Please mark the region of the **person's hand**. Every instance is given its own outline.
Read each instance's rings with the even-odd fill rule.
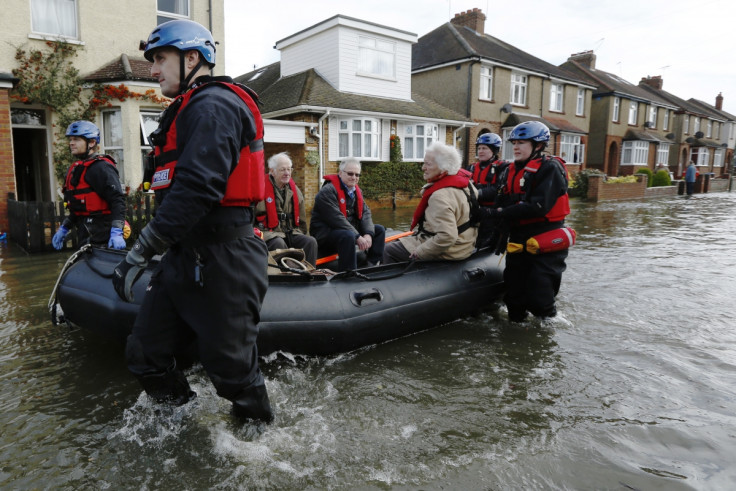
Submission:
[[[63,247],[67,236],[70,230],[63,225],[61,225],[54,235],[52,239],[52,243],[53,247],[57,250],[61,250]]]
[[[148,260],[139,252],[142,248],[140,241],[136,241],[134,247],[129,251],[124,260],[119,263],[114,269],[112,279],[113,285],[118,295],[125,301],[130,302],[134,302],[134,296],[132,292],[132,288],[135,282],[139,279],[148,263]]]
[[[502,209],[500,208],[486,207],[482,207],[481,210],[481,214],[482,218],[486,218],[490,219],[497,218],[501,217],[501,213]]]
[[[370,235],[366,234],[356,239],[356,243],[361,251],[369,250],[372,244],[372,238]]]
[[[123,237],[123,231],[121,228],[113,227],[111,229],[109,241],[107,247],[112,249],[121,250],[126,248],[126,243]]]

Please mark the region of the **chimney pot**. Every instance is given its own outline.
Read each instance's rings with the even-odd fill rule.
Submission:
[[[456,13],[454,17],[451,21],[452,24],[459,27],[466,26],[481,35],[485,33],[485,25],[486,15],[478,8],[473,8],[472,10],[468,10],[460,13]]]
[[[716,109],[721,110],[722,110],[723,100],[722,92],[721,94],[720,92],[716,98],[716,103],[715,105]]]

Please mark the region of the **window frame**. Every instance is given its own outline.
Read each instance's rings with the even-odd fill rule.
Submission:
[[[629,166],[640,165],[647,166],[648,164],[649,142],[638,140],[630,140],[622,142],[621,155],[621,159],[620,166]],[[628,152],[631,161],[627,163],[626,158]]]
[[[724,166],[725,156],[725,149],[723,148],[716,148],[714,150],[713,167],[722,167]]]
[[[125,182],[125,168],[124,131],[122,113],[122,108],[118,107],[113,107],[101,111],[100,117],[102,122],[100,130],[100,153],[111,155],[117,164],[117,167],[121,183]],[[115,122],[111,122],[106,118],[110,115],[118,115],[117,128]],[[119,140],[118,144],[108,143],[108,134]],[[117,129],[120,135],[114,133]]]
[[[689,129],[690,119],[689,115],[685,115],[684,117],[683,128],[683,133],[685,134],[689,134]]]
[[[656,159],[655,168],[659,163],[663,163],[666,166],[668,166],[669,154],[671,144],[662,142],[657,145],[656,155]]]
[[[522,106],[526,106],[528,83],[528,76],[519,72],[511,72],[510,97],[510,101],[512,105]]]
[[[561,83],[552,82],[550,86],[550,101],[549,110],[552,112],[563,112],[564,108],[564,85]]]
[[[396,75],[397,69],[396,65],[397,49],[397,43],[376,36],[358,35],[358,54],[356,75],[360,76],[378,78],[389,80],[396,80]],[[385,55],[390,54],[390,63],[386,63],[386,66],[390,66],[390,72],[389,74],[374,70],[377,66],[381,66],[383,62],[381,59],[381,54]],[[392,50],[380,49],[380,44],[390,45]],[[365,41],[374,43],[374,46],[367,46],[363,44]],[[365,56],[370,54],[372,56]]]
[[[427,122],[413,122],[410,124],[404,123],[401,137],[402,141],[402,156],[405,161],[423,161],[426,149],[431,144],[439,140],[439,125]],[[420,137],[417,131],[422,126],[423,133]],[[410,147],[412,152],[407,152]]]
[[[585,89],[581,88],[577,88],[576,111],[576,116],[585,116]]]
[[[651,128],[656,128],[657,126],[657,107],[653,105],[649,106],[648,116],[648,120],[651,124]]]
[[[482,100],[493,101],[493,77],[494,73],[493,66],[483,65],[480,71],[480,78],[479,99]],[[484,73],[485,70],[488,73]]]
[[[186,13],[181,13],[174,11],[162,10],[160,7],[160,1],[162,0],[157,0],[156,5],[157,25],[172,20],[186,19],[190,19],[191,13],[191,0],[173,0],[177,3],[186,3]]]
[[[638,117],[638,105],[639,105],[637,101],[631,101],[629,105],[628,120],[628,125],[637,125]]]
[[[355,117],[340,117],[337,122],[338,134],[338,139],[337,143],[338,147],[338,158],[341,159],[352,157],[364,160],[379,161],[381,153],[381,121],[377,118]],[[365,156],[365,135],[371,135],[370,149],[375,151],[375,155]],[[360,150],[359,155],[355,153],[354,144],[356,135],[360,135]],[[347,134],[347,154],[343,154],[343,136]],[[371,127],[376,128],[369,131],[364,130],[366,122],[371,122]],[[361,122],[361,130],[355,130],[354,128],[356,120]],[[347,129],[341,128],[344,121],[347,125]]]
[[[614,97],[613,104],[613,108],[612,121],[617,123],[620,122],[620,116],[621,98],[619,97]]]
[[[49,37],[59,38],[67,40],[79,40],[79,23],[79,0],[31,0],[29,5],[31,20],[31,32],[36,35],[44,38]],[[73,3],[74,35],[60,32],[51,32],[44,30],[38,25],[42,21],[36,15],[41,14],[46,20],[49,16],[50,7],[50,3],[56,4],[60,2],[68,2]],[[62,31],[58,25],[58,31]],[[33,7],[36,3],[36,8]]]
[[[669,109],[664,109],[663,122],[663,130],[666,131],[669,129],[669,125],[670,113]]]
[[[560,142],[559,147],[560,155],[566,163],[575,164],[584,164],[585,144],[583,144],[581,135],[569,134],[562,133],[560,136]],[[570,160],[566,158],[572,156]],[[565,157],[561,156],[565,153]]]

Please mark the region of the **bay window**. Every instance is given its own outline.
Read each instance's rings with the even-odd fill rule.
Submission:
[[[339,148],[339,158],[352,157],[364,159],[379,159],[380,124],[379,120],[371,118],[354,118],[352,119],[339,119],[339,126],[338,138]]]
[[[649,143],[645,141],[624,141],[622,147],[621,165],[648,165],[648,159]]]

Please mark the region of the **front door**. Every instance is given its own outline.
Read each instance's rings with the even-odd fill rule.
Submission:
[[[51,175],[48,152],[48,143],[47,130],[45,124],[45,114],[44,110],[21,109],[11,108],[14,163],[15,175],[17,186],[16,192],[18,201],[53,201],[57,198],[53,196],[51,190],[57,179]]]

